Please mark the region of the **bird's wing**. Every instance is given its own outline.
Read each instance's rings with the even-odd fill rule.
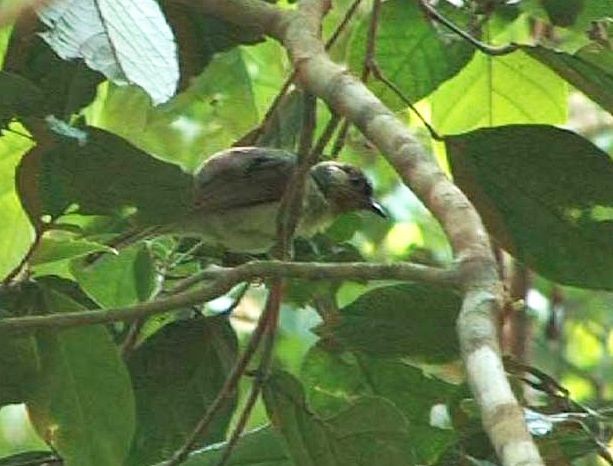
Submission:
[[[284,193],[297,161],[295,154],[278,149],[255,147],[229,149],[209,158],[195,174],[195,208],[200,212],[210,212],[255,205],[265,203],[279,201]]]

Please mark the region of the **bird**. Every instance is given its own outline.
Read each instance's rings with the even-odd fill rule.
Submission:
[[[235,253],[259,254],[268,252],[275,243],[277,236],[277,216],[282,198],[298,162],[298,156],[290,151],[275,148],[250,146],[229,148],[212,155],[197,168],[193,176],[192,206],[188,214],[170,224],[149,228],[146,234],[169,234],[199,238],[205,243]],[[302,213],[296,229],[296,236],[308,238],[326,229],[341,213],[362,210],[371,211],[383,218],[387,217],[385,209],[375,200],[371,183],[359,168],[349,164],[336,161],[322,161],[311,167],[306,179]]]

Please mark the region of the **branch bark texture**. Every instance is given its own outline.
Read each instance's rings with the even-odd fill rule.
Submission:
[[[457,327],[468,378],[481,411],[484,426],[504,466],[544,465],[538,451],[526,428],[521,407],[513,395],[503,369],[494,318],[502,304],[502,289],[487,233],[476,210],[459,188],[450,181],[423,147],[410,133],[403,123],[362,83],[341,66],[331,61],[318,34],[323,16],[330,5],[328,0],[302,0],[297,11],[281,10],[270,4],[256,0],[201,0],[206,12],[237,24],[255,26],[280,41],[287,50],[294,65],[298,83],[310,92],[326,101],[333,111],[345,117],[362,131],[381,151],[403,180],[439,220],[452,246],[461,274],[461,286],[465,294]]]
[[[120,321],[130,321],[209,301],[226,293],[239,283],[264,278],[298,278],[308,280],[391,280],[424,281],[454,287],[458,282],[458,271],[441,269],[411,263],[386,264],[364,263],[303,263],[276,261],[255,261],[233,268],[215,267],[207,269],[179,283],[172,291],[172,296],[141,304],[122,308],[92,310],[46,315],[39,315],[0,319],[0,337],[3,332],[24,333],[44,328],[49,329],[58,329]],[[193,290],[189,289],[204,281],[208,282]]]

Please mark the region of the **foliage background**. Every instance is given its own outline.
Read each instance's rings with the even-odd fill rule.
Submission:
[[[83,122],[121,137],[151,157],[146,164],[120,165],[148,195],[140,199],[139,223],[171,214],[175,206],[164,206],[165,193],[154,188],[159,179],[181,189],[181,176],[168,177],[168,170],[192,171],[208,156],[233,144],[260,122],[291,69],[280,45],[202,15],[193,23],[161,2],[171,25],[185,33],[177,36],[182,68],[182,93],[157,107],[141,87],[115,85],[76,62],[61,62],[43,43],[25,50],[9,44],[13,26],[2,29],[4,68],[30,80],[30,84],[0,80],[0,91],[7,114],[0,114],[7,128],[0,140],[0,275],[4,276],[17,265],[34,240],[31,193],[16,188],[14,179],[33,143],[21,134],[32,130],[28,120],[50,113],[77,126]],[[563,1],[469,2],[461,9],[441,1],[440,9],[469,31],[481,17],[479,36],[490,44],[525,43],[511,55],[490,57],[425,19],[415,1],[389,0],[383,6],[376,56],[379,66],[442,135],[457,135],[481,128],[517,124],[559,125],[581,135],[606,154],[613,154],[613,70],[613,40],[608,37],[613,7],[610,1],[571,2],[579,13]],[[389,88],[373,79],[370,87],[411,126],[465,190],[502,185],[503,199],[515,199],[527,209],[528,218],[512,218],[497,237],[503,247],[506,234],[524,231],[526,221],[541,222],[548,192],[554,204],[567,197],[583,206],[602,206],[594,215],[604,230],[564,237],[574,226],[561,223],[541,224],[544,236],[528,236],[522,245],[532,258],[552,244],[556,255],[528,260],[530,280],[524,295],[528,334],[521,339],[520,356],[566,386],[575,402],[598,409],[609,407],[613,389],[613,326],[611,284],[610,195],[602,194],[611,169],[598,170],[586,159],[563,162],[568,153],[543,154],[541,165],[521,142],[521,134],[496,146],[490,138],[483,145],[516,154],[526,171],[513,177],[511,165],[491,166],[484,171],[499,178],[479,179],[476,170],[458,174],[444,144],[431,139],[423,124]],[[413,439],[426,438],[412,454],[417,462],[444,464],[458,437],[478,425],[468,409],[464,426],[434,431],[418,405],[446,401],[450,384],[423,377],[421,369],[453,384],[462,382],[461,367],[448,356],[455,353],[453,332],[440,324],[453,322],[451,318],[428,321],[428,315],[385,316],[409,330],[397,340],[417,339],[416,347],[390,350],[390,334],[384,330],[364,342],[366,352],[358,357],[328,353],[310,329],[321,322],[311,299],[332,294],[342,309],[382,284],[347,282],[333,285],[292,282],[282,313],[274,364],[301,379],[310,403],[321,415],[337,414],[345,399],[320,393],[322,387],[356,396],[366,392],[355,365],[370,365],[384,385],[373,391],[392,400],[408,418],[422,420],[411,424]],[[95,186],[117,177],[112,152],[124,150],[124,141],[99,134],[103,162],[79,170],[81,193],[59,192],[40,184],[41,212],[81,228],[82,237],[65,230],[46,235],[32,261],[34,276],[46,287],[45,310],[123,306],[146,300],[160,291],[159,272],[192,246],[168,237],[152,240],[126,250],[89,272],[79,266],[79,257],[98,250],[109,235],[126,229],[126,216],[111,199],[98,199]],[[314,247],[302,241],[295,246],[301,259],[389,261],[411,260],[434,265],[449,264],[452,255],[440,227],[363,137],[351,128],[340,157],[363,167],[374,183],[377,196],[392,214],[389,222],[354,214],[341,218]],[[146,363],[147,352],[197,369],[204,350],[218,365],[210,387],[195,386],[193,390],[211,397],[223,376],[227,354],[186,344],[190,335],[180,336],[181,353],[172,353],[173,336],[164,335],[164,325],[177,318],[178,326],[191,317],[191,310],[180,310],[171,317],[150,320],[141,330],[142,350],[126,363],[130,369]],[[172,412],[195,423],[198,405],[143,382],[138,396],[162,403],[137,412],[145,429],[136,431],[152,447],[130,452],[131,464],[159,460],[157,448],[166,448],[165,455],[177,446],[170,432],[155,432],[156,414]],[[0,409],[0,456],[47,448],[28,420],[22,403],[8,403]],[[369,6],[365,4],[330,53],[359,75],[363,66]],[[295,148],[300,126],[301,96],[293,90],[280,109],[262,143]],[[117,326],[106,335],[92,328],[66,342],[71,364],[90,366],[92,389],[102,382],[94,376],[105,360],[79,353],[93,340],[98,346],[111,345],[126,334]],[[253,286],[229,319],[240,344],[253,328],[266,294],[262,286]],[[583,438],[564,448],[562,457],[579,458],[577,464],[597,463],[593,439]],[[186,274],[219,257],[216,251],[207,251],[173,270]],[[324,23],[324,36],[329,36],[350,4],[339,0]],[[535,207],[520,197],[526,181],[536,179],[541,195]],[[471,457],[493,461],[486,442],[480,437],[467,447]],[[77,284],[90,302],[68,298],[57,276]],[[211,317],[233,303],[228,295],[206,304],[200,312]],[[330,332],[359,351],[360,335],[324,327],[319,336]],[[111,386],[107,394],[97,388],[96,396],[121,419],[124,408],[113,399]],[[263,425],[271,414],[259,401],[247,429]],[[508,278],[525,272],[507,254],[500,252]],[[387,291],[356,308],[381,312],[394,306],[377,306]],[[66,153],[80,153],[66,128],[60,127]],[[89,216],[64,211],[74,200],[90,206]],[[317,132],[321,133],[330,112],[319,104]],[[10,377],[28,377],[28,348],[19,348],[25,373]],[[562,430],[542,441],[554,443],[577,432]],[[549,404],[550,398],[528,391],[526,399]],[[585,33],[594,20],[602,27],[601,36]],[[270,389],[268,406],[284,406]],[[214,428],[216,441],[223,439],[224,424]],[[219,337],[230,328],[205,328]],[[46,350],[52,354],[55,343],[50,335]],[[28,98],[10,100],[14,93],[27,93]],[[552,48],[565,52],[564,56],[547,55]],[[277,383],[290,388],[293,382],[282,378]],[[566,252],[573,264],[561,264]],[[241,390],[240,406],[250,381]],[[58,448],[70,456],[70,445]],[[553,147],[544,137],[540,147]],[[92,200],[81,194],[91,188]],[[406,302],[392,295],[390,303]],[[227,424],[238,421],[227,413]],[[346,423],[340,414],[333,422]],[[302,429],[314,428],[305,420]]]

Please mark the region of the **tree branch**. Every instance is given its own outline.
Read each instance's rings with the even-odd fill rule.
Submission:
[[[503,369],[494,319],[501,307],[503,295],[487,233],[476,210],[459,188],[450,181],[431,156],[402,123],[366,86],[329,58],[318,35],[321,20],[328,5],[324,0],[302,0],[297,11],[279,9],[272,5],[256,0],[201,0],[206,12],[236,24],[258,25],[267,34],[281,41],[289,53],[297,73],[297,80],[306,90],[323,99],[336,112],[345,117],[361,130],[381,151],[403,180],[438,219],[446,233],[461,271],[462,287],[466,293],[457,323],[457,327],[468,378],[482,414],[483,424],[504,466],[544,465],[537,449],[526,428],[522,409],[513,394]]]
[[[458,281],[458,272],[453,269],[442,269],[407,263],[391,264],[361,263],[304,263],[273,261],[255,261],[234,268],[214,267],[205,270],[182,282],[172,290],[173,295],[150,302],[122,308],[91,310],[58,314],[29,316],[0,319],[0,334],[28,332],[43,328],[58,329],[120,321],[131,321],[135,319],[148,317],[175,309],[205,302],[213,299],[228,292],[237,284],[259,278],[298,278],[308,280],[384,280],[390,279],[424,281],[450,286],[454,286]],[[185,291],[204,280],[212,281],[192,291]]]

